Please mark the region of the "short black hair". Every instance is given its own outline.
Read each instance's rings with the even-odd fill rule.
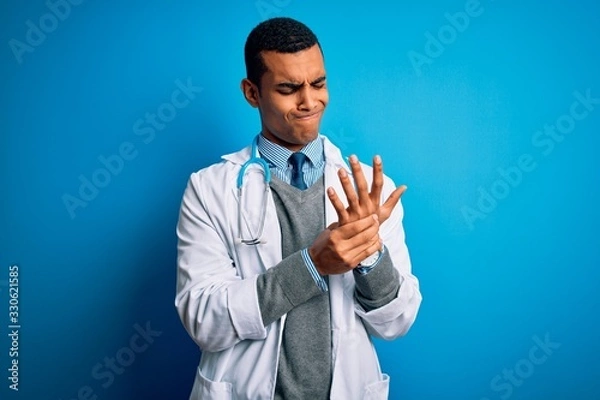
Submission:
[[[320,44],[315,34],[304,24],[291,18],[285,17],[277,17],[263,21],[251,31],[246,41],[245,48],[245,59],[247,78],[260,88],[261,79],[264,74],[268,70],[261,55],[261,51],[275,51],[281,53],[294,53],[311,47],[317,44],[322,51]]]

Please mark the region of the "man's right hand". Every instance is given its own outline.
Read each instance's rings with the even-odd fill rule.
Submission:
[[[378,233],[379,229],[379,223],[377,214],[373,214],[341,226],[337,223],[332,224],[319,235],[308,250],[310,256],[318,271],[322,275],[332,275],[345,273],[357,267],[361,261],[381,248],[382,244]]]

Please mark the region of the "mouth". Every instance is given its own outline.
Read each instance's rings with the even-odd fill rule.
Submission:
[[[318,111],[316,112],[304,115],[299,115],[295,116],[295,119],[301,121],[310,121],[315,119],[319,117],[322,113],[322,111]]]

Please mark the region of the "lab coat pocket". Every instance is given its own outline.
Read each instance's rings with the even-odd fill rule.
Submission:
[[[363,400],[387,400],[389,395],[389,376],[386,374],[382,374],[382,379],[378,381],[368,384],[365,389]]]
[[[228,382],[218,382],[212,381],[205,377],[200,370],[200,368],[198,368],[196,377],[190,398],[190,400],[230,400],[233,398],[232,393],[232,384]]]

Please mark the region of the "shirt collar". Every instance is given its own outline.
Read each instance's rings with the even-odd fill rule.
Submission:
[[[257,148],[263,158],[269,163],[277,168],[286,169],[288,165],[288,160],[293,152],[286,148],[270,141],[261,134],[259,134],[258,139]],[[319,168],[324,162],[324,149],[323,140],[320,136],[310,142],[299,151],[306,155],[313,167]]]

